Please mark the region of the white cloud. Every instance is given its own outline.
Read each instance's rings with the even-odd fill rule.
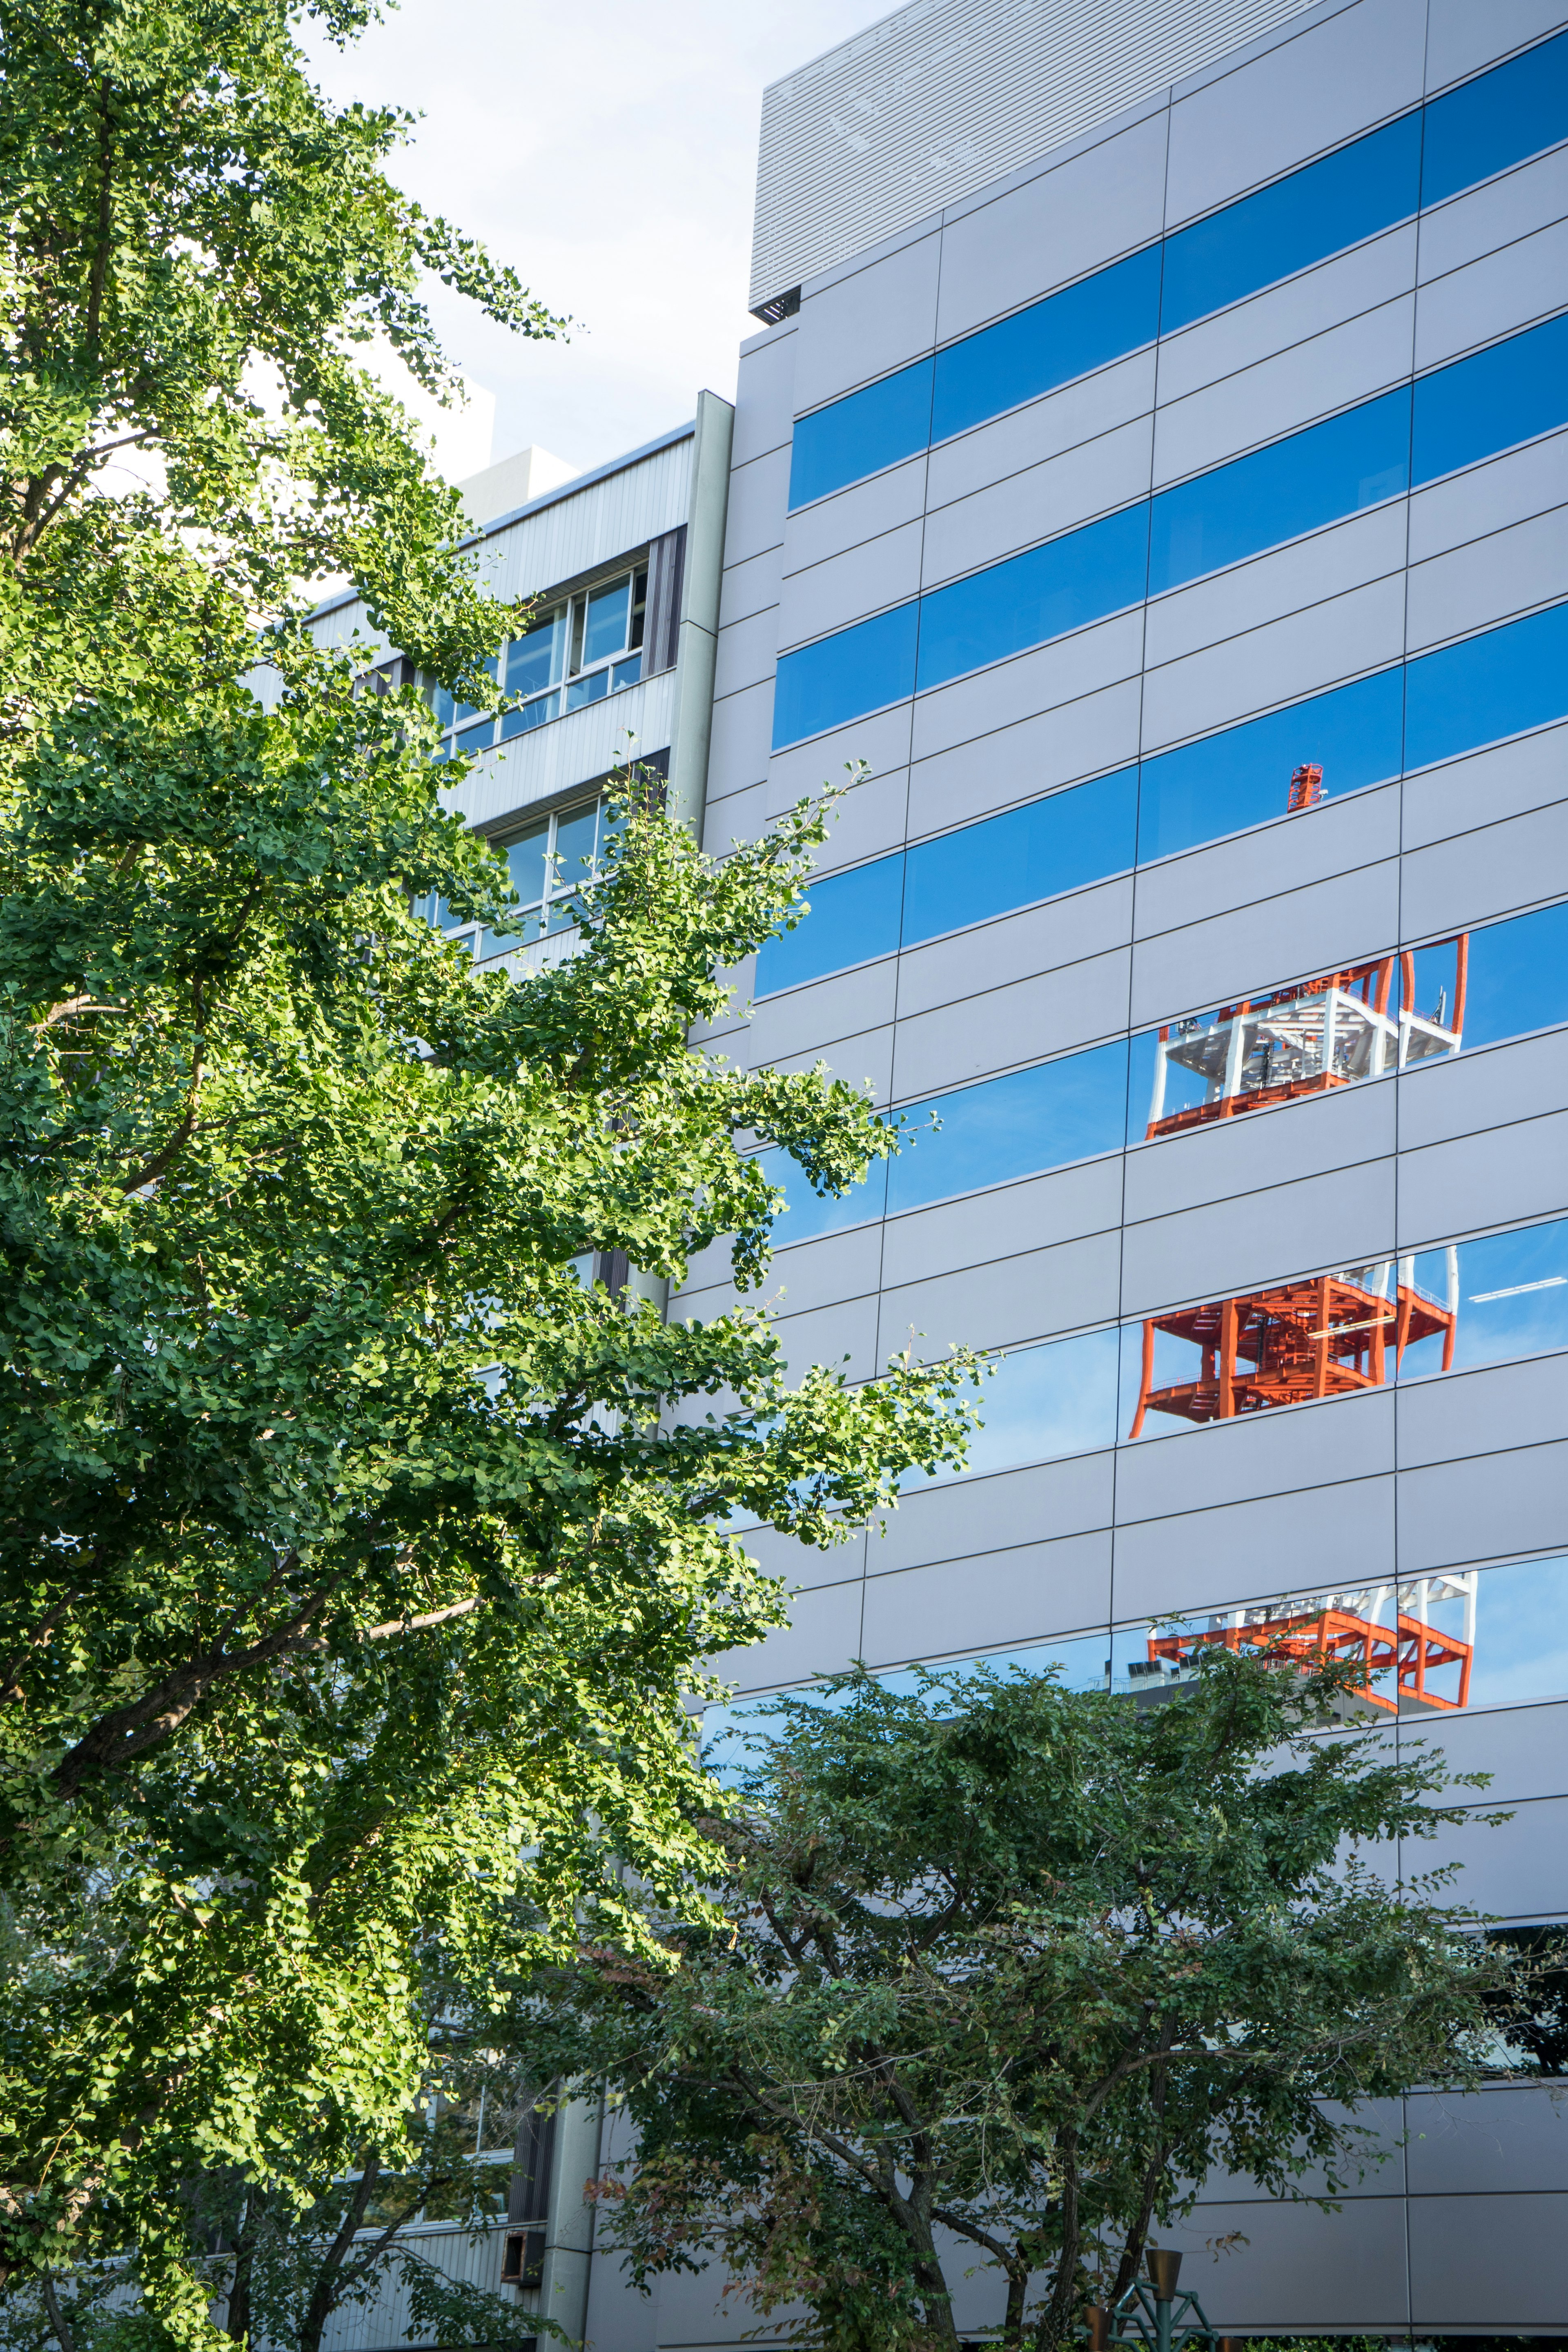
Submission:
[[[315,44],[316,68],[329,94],[423,110],[412,144],[394,159],[394,175],[422,203],[484,240],[552,310],[580,320],[568,344],[527,343],[487,324],[468,304],[437,289],[432,309],[452,359],[497,396],[495,456],[538,443],[582,468],[602,462],[685,419],[703,385],[732,397],[737,344],[757,327],[745,311],[762,88],[875,18],[875,0],[768,0],[738,9],[728,0],[568,0],[568,5],[506,6],[501,0],[409,0],[346,54]]]

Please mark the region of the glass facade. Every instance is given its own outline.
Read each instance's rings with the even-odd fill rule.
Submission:
[[[1420,109],[924,360],[796,421],[789,502],[797,507],[1003,413],[1328,258],[1568,137],[1568,36],[1560,35]]]
[[[987,666],[1316,530],[1568,424],[1568,316],[1558,317],[1009,559],[783,656],[778,665],[773,740],[776,749]]]

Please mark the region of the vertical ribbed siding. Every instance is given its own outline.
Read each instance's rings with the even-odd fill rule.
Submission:
[[[917,0],[767,89],[763,100],[750,302],[761,307],[815,275],[1121,112],[1313,5],[1313,0]]]

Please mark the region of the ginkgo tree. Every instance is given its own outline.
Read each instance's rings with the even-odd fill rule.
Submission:
[[[479,973],[409,911],[423,892],[506,927],[505,871],[439,804],[430,717],[415,691],[359,691],[364,652],[321,650],[305,623],[315,579],[346,576],[386,639],[470,699],[510,621],[461,556],[459,511],[361,361],[377,333],[436,391],[447,383],[419,289],[432,272],[524,335],[559,325],[507,271],[399,193],[384,168],[401,121],[318,95],[285,0],[0,0],[3,383],[0,399],[0,2266],[13,2277],[129,2252],[157,2324],[186,2345],[209,2335],[208,2284],[191,2252],[186,2183],[230,2171],[306,2205],[372,2146],[395,2167],[422,2066],[432,1970],[477,1990],[580,1931],[637,1936],[625,1874],[685,1903],[701,1795],[684,1709],[707,1657],[758,1637],[782,1612],[733,1530],[746,1517],[826,1544],[890,1497],[910,1466],[957,1458],[966,1418],[963,1360],[867,1384],[785,1365],[766,1318],[744,1303],[700,1326],[579,1280],[584,1252],[620,1252],[655,1285],[727,1236],[740,1289],[763,1272],[775,1197],[753,1145],[782,1144],[819,1190],[840,1189],[897,1142],[857,1093],[820,1074],[738,1073],[688,1040],[727,1000],[721,974],[799,911],[821,815],[804,810],[721,864],[709,863],[630,776],[605,870],[583,883],[584,951],[521,986]],[[353,0],[319,0],[317,28],[346,39],[363,18]],[[254,691],[259,646],[277,690]]]

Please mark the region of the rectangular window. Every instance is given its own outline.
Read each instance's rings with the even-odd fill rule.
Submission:
[[[1413,215],[1417,208],[1422,118],[1417,110],[1166,238],[1160,331],[1168,334]]]
[[[931,439],[939,443],[1152,342],[1159,330],[1160,247],[1151,247],[937,353]]]
[[[1568,424],[1568,315],[1563,315],[1417,380],[1415,387],[1412,479],[1416,486],[1482,460],[1501,450]]]
[[[792,510],[926,448],[931,436],[932,361],[928,358],[796,421],[794,431],[789,495]]]
[[[1139,603],[1147,592],[1148,509],[1141,503],[928,594],[921,601],[918,689],[923,691]]]
[[[514,929],[501,931],[458,918],[443,898],[427,898],[416,902],[415,912],[468,947],[481,962],[503,956],[549,932],[568,929],[580,918],[574,896],[602,854],[608,833],[608,813],[597,798],[538,820],[505,844],[494,845],[506,860],[511,887],[521,904]]]
[[[773,1246],[781,1249],[883,1216],[886,1198],[887,1161],[872,1162],[864,1180],[839,1196],[816,1194],[797,1161],[785,1150],[775,1146],[758,1155],[769,1181],[783,1191],[785,1203],[773,1230]]]
[[[1060,792],[911,848],[907,852],[902,942],[910,946],[1131,868],[1136,849],[1137,769],[1130,768]]]
[[[639,682],[647,590],[647,567],[640,567],[597,584],[533,618],[522,635],[510,642],[502,659],[485,665],[508,696],[527,698],[497,719],[478,717],[466,705],[454,708],[451,696],[439,687],[431,689],[431,706],[445,734],[437,757],[471,753],[510,741],[563,714]]]
[[[1321,766],[1325,793],[1335,796],[1399,775],[1401,761],[1402,672],[1394,668],[1145,761],[1140,775],[1139,861],[1168,856],[1286,814],[1292,774],[1304,762]]]
[[[1469,932],[1463,1018],[1464,1047],[1473,1049],[1568,1021],[1568,900]],[[1443,964],[1447,950],[1415,949],[1413,959],[1417,993],[1429,998],[1447,984]]]
[[[1118,1332],[1114,1327],[1008,1352],[976,1393],[982,1425],[971,1440],[965,1473],[982,1475],[1033,1462],[1060,1458],[1108,1448],[1115,1444],[1118,1402]],[[918,1475],[908,1483],[917,1490],[926,1481]]]
[[[1421,202],[1429,206],[1568,137],[1568,34],[1561,34],[1427,103]]]
[[[809,911],[796,928],[765,942],[758,953],[756,992],[762,996],[805,984],[828,973],[893,952],[898,948],[904,859],[902,853],[811,883]]]
[[[1157,495],[1152,501],[1149,593],[1155,595],[1405,492],[1408,479],[1411,399],[1409,387],[1403,387]]]
[[[1407,667],[1405,765],[1412,771],[1568,717],[1568,604],[1562,604],[1412,661]]]
[[[911,696],[914,688],[918,606],[913,601],[782,656],[777,664],[773,741],[774,751]]]
[[[1568,1219],[1421,1252],[1401,1265],[1413,1266],[1412,1279],[1419,1292],[1449,1304],[1455,1315],[1453,1334],[1433,1331],[1406,1349],[1399,1370],[1402,1379],[1421,1379],[1440,1371],[1499,1363],[1568,1347]]]
[[[900,1155],[889,1165],[888,1213],[891,1216],[956,1194],[998,1185],[1068,1162],[1122,1149],[1125,1131],[1127,1041],[1120,1040],[988,1080],[969,1088],[904,1107],[906,1117],[917,1122],[929,1115],[940,1123],[935,1129],[903,1137]]]

